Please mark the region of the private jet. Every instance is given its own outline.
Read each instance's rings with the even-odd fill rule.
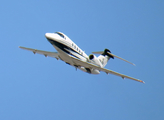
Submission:
[[[61,60],[65,62],[67,64],[72,66],[76,68],[76,70],[79,69],[87,73],[92,74],[100,74],[101,71],[106,73],[107,74],[112,74],[120,77],[124,79],[126,78],[129,79],[134,80],[139,82],[144,83],[144,81],[116,72],[115,71],[104,68],[107,64],[107,62],[111,59],[117,58],[129,63],[133,65],[136,65],[124,59],[113,54],[112,54],[110,50],[106,49],[104,51],[92,52],[89,56],[81,49],[67,36],[64,33],[60,32],[56,32],[54,33],[46,33],[45,36],[47,39],[53,46],[57,51],[58,52],[52,52],[34,49],[20,46],[18,47],[25,50],[32,51],[35,55],[36,53],[44,55],[45,57],[49,56],[50,57],[56,58],[57,60]],[[99,54],[99,56],[97,58],[95,54]]]

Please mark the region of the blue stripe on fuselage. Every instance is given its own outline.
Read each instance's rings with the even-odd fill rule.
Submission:
[[[77,56],[76,56],[69,52],[69,50],[70,50],[78,54],[83,57],[84,57],[84,56],[80,54],[76,51],[68,46],[65,45],[59,42],[49,39],[48,40],[51,44],[56,46],[62,50],[63,51],[70,55],[71,55],[79,59],[81,59]],[[67,50],[66,51],[66,49],[67,49]]]

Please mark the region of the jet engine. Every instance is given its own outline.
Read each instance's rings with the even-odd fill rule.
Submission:
[[[99,60],[95,55],[91,54],[90,56],[89,54],[89,58],[90,62],[100,66],[101,64]]]

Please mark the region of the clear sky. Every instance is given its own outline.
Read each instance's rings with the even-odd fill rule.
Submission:
[[[6,0],[0,2],[0,37],[1,35],[0,50],[1,55],[0,64],[0,120],[156,120],[163,120],[164,118],[164,46],[164,0],[119,0],[76,0],[29,0],[25,1],[19,0]],[[106,68],[140,79],[146,82],[145,84],[126,79],[124,80],[119,77],[102,73],[99,75],[92,75],[85,73],[70,66],[61,61],[40,55],[35,55],[31,52],[25,51],[18,48],[18,46],[22,46],[51,51],[56,51],[44,36],[46,32],[55,32],[61,31],[71,38],[78,46],[89,54],[93,51],[101,51],[107,48],[111,50],[111,52],[136,64],[136,67],[117,59],[110,60]]]

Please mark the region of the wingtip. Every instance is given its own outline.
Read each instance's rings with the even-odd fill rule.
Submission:
[[[145,82],[144,81],[140,81],[140,82],[145,84]]]
[[[132,64],[135,66],[136,66],[134,63]]]

